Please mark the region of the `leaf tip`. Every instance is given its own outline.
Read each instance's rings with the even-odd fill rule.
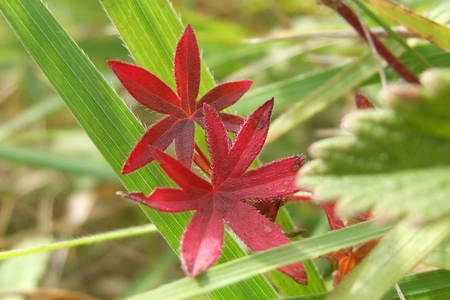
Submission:
[[[124,175],[128,174],[136,170],[136,169],[131,163],[129,159],[127,159],[123,165],[121,170],[121,174]]]

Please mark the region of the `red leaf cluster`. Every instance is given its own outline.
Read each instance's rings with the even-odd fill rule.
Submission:
[[[197,42],[192,28],[188,25],[178,44],[174,61],[174,72],[177,94],[156,76],[139,67],[111,60],[109,64],[124,86],[137,101],[149,108],[167,116],[150,127],[134,148],[123,167],[122,173],[130,173],[155,159],[167,174],[180,188],[156,188],[148,197],[141,193],[129,193],[124,196],[160,211],[173,212],[196,211],[184,233],[181,243],[181,255],[183,267],[188,275],[196,276],[215,263],[220,256],[226,223],[252,251],[257,252],[289,243],[282,231],[273,221],[282,202],[272,200],[288,197],[300,190],[295,185],[295,178],[304,161],[304,156],[295,156],[283,159],[249,170],[250,166],[263,148],[268,131],[273,104],[273,99],[268,101],[259,108],[246,120],[237,116],[218,112],[235,103],[250,88],[251,82],[247,80],[218,85],[196,102],[200,83],[200,58]],[[210,173],[210,181],[203,179],[190,169],[194,155],[194,122],[205,129],[208,148],[211,159],[205,162]],[[278,269],[301,284],[307,284],[306,274],[301,261]],[[256,202],[269,202],[269,211],[272,221],[260,214],[246,203]],[[174,139],[177,159],[163,152]],[[237,133],[233,142],[229,137],[226,131]],[[278,206],[270,207],[274,203],[280,202]],[[202,160],[207,160],[206,156],[201,156]]]

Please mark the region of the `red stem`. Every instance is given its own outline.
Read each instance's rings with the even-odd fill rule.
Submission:
[[[370,36],[376,50],[379,54],[390,66],[395,72],[407,82],[414,84],[420,84],[420,82],[416,76],[386,47],[384,45],[376,36],[369,31]],[[345,4],[340,0],[321,0],[322,3],[327,6],[334,10],[349,23],[366,42],[368,42],[364,29],[359,19],[355,13]]]
[[[196,165],[209,177],[211,177],[211,168],[209,160],[207,158],[198,146],[196,143],[195,146],[196,153],[194,153],[194,158],[193,160]]]

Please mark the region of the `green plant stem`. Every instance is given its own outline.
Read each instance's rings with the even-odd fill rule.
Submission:
[[[156,227],[152,224],[147,225],[139,226],[122,229],[111,231],[104,233],[97,234],[85,237],[77,238],[67,241],[58,242],[46,245],[36,247],[7,251],[0,252],[0,260],[33,253],[44,251],[51,251],[59,249],[79,246],[111,240],[124,238],[151,233],[155,233],[158,232]]]

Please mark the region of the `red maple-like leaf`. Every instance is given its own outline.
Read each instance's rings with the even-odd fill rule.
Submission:
[[[178,43],[174,59],[174,74],[176,85],[177,94],[165,83],[155,75],[140,67],[117,61],[107,61],[110,67],[130,94],[140,103],[150,109],[167,116],[151,126],[142,137],[132,151],[122,168],[122,174],[130,173],[144,166],[154,160],[150,147],[151,145],[164,151],[175,139],[175,150],[178,159],[187,167],[191,167],[194,151],[194,134],[195,122],[204,128],[203,104],[207,103],[218,111],[233,105],[249,89],[252,83],[250,80],[246,80],[221,84],[213,88],[197,102],[196,100],[199,92],[201,63],[198,45],[192,26],[188,25]],[[236,133],[244,122],[243,118],[232,114],[220,113],[220,117],[227,131]]]
[[[226,129],[217,112],[209,105],[204,105],[207,142],[211,157],[211,182],[205,180],[194,173],[190,169],[174,158],[156,148],[152,148],[153,156],[169,176],[179,185],[181,189],[169,188],[158,188],[147,197],[141,193],[131,193],[124,196],[160,211],[171,212],[196,211],[182,238],[181,253],[183,267],[189,276],[195,276],[204,271],[218,259],[223,245],[224,223],[228,224],[247,246],[255,252],[290,243],[281,230],[273,223],[241,201],[254,199],[268,200],[292,194],[300,190],[295,185],[295,177],[304,160],[304,156],[295,156],[276,161],[248,171],[246,171],[262,149],[267,135],[274,100],[269,100],[251,115],[243,125],[234,142],[230,144]],[[302,284],[308,284],[303,265],[299,262],[278,269]]]

